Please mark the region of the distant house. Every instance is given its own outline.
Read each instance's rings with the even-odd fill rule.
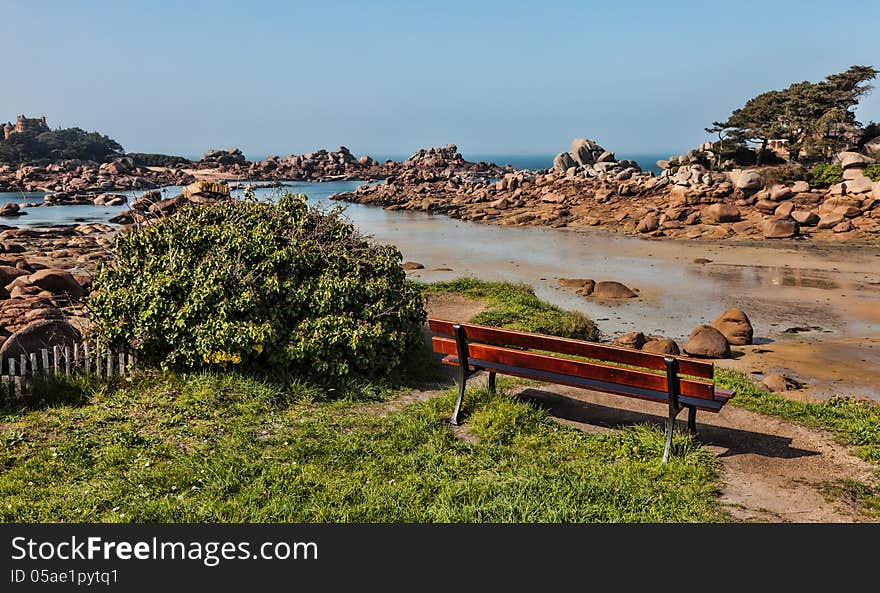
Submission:
[[[767,143],[767,148],[781,158],[787,161],[790,157],[790,148],[788,139],[770,139]]]
[[[42,116],[38,118],[28,118],[21,114],[17,116],[14,126],[10,121],[3,125],[3,137],[4,141],[8,141],[12,135],[28,131],[32,131],[37,133],[50,131],[46,121],[46,116]]]

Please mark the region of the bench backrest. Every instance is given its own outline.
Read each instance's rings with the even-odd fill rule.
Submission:
[[[471,366],[493,370],[500,373],[564,384],[657,401],[666,401],[668,392],[666,356],[579,340],[464,323],[460,323],[467,339],[468,359]],[[727,399],[727,393],[716,390],[712,380],[714,368],[711,362],[675,357],[677,392],[682,403],[716,412]],[[458,352],[454,329],[455,322],[439,319],[428,319],[429,327],[435,335],[432,339],[434,351],[447,355],[445,362],[458,365]],[[539,350],[549,354],[527,350]]]

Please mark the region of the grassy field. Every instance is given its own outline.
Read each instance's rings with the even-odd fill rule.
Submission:
[[[716,461],[685,436],[677,438],[674,461],[665,466],[658,462],[664,441],[660,431],[644,427],[627,428],[610,435],[589,435],[557,425],[543,411],[478,388],[468,393],[468,438],[455,435],[446,424],[453,404],[453,392],[389,413],[381,398],[322,400],[319,393],[304,386],[291,390],[233,373],[178,375],[141,374],[128,383],[72,385],[72,393],[86,393],[85,402],[61,403],[37,410],[7,408],[0,418],[3,436],[0,445],[0,521],[183,521],[431,522],[512,521],[712,521],[725,519],[715,506]]]

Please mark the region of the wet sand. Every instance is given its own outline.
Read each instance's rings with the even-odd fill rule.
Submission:
[[[427,267],[410,275],[422,281],[446,280],[467,275],[488,279],[530,283],[540,297],[564,307],[581,310],[596,320],[607,337],[635,330],[675,338],[681,343],[695,326],[715,320],[727,307],[740,307],[750,316],[755,330],[755,346],[733,348],[739,358],[719,363],[751,373],[785,372],[806,385],[791,395],[798,398],[826,398],[838,393],[880,400],[880,248],[860,246],[857,250],[836,246],[817,246],[802,242],[735,244],[646,240],[594,231],[491,226],[414,213],[393,213],[399,216],[371,220],[369,230],[378,241],[396,243],[407,260],[418,261]],[[556,284],[560,276],[620,281],[639,291],[639,297],[618,303],[598,302]],[[453,271],[433,271],[449,267]],[[711,262],[694,263],[701,258]]]

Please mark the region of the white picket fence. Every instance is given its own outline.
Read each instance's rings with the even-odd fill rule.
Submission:
[[[0,375],[5,383],[0,390],[0,397],[6,396],[10,399],[26,395],[32,382],[40,375],[63,375],[82,374],[110,378],[116,375],[129,375],[137,362],[136,352],[129,350],[113,350],[94,343],[82,342],[48,348],[42,348],[39,352],[23,353],[16,357],[0,361]]]

